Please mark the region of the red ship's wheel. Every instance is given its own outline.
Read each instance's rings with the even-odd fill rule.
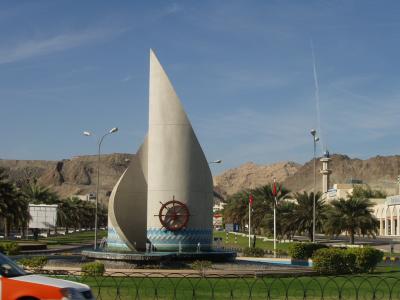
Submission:
[[[162,204],[159,213],[159,219],[164,228],[171,231],[177,231],[185,228],[189,220],[189,216],[190,216],[188,207],[183,203],[178,201],[174,199]]]

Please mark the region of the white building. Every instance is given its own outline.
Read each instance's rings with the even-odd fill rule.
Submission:
[[[386,198],[378,199],[370,199],[370,201],[376,205],[373,208],[373,213],[379,222],[379,230],[378,235],[381,236],[396,237],[394,236],[400,237],[400,195],[390,196]],[[346,183],[334,184],[332,189],[330,186],[330,175],[332,172],[329,168],[330,157],[327,151],[320,160],[322,163],[322,168],[320,172],[322,175],[322,183],[323,199],[328,203],[333,200],[342,198],[346,199],[353,194],[354,187],[359,186],[363,188],[368,187],[361,180],[351,179]],[[400,174],[397,181],[400,184]],[[400,192],[400,185],[399,189]]]
[[[374,213],[375,217],[379,220],[379,236],[400,236],[400,194],[395,196],[390,196],[385,199],[376,199],[372,200],[377,204],[374,208]],[[382,200],[380,204],[378,200]]]

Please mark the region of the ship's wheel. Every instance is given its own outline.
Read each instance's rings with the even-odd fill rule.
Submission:
[[[176,198],[174,196],[173,199],[163,204],[160,209],[158,217],[162,226],[168,230],[173,231],[177,231],[185,228],[189,220],[190,213],[188,207],[183,203],[174,199]]]

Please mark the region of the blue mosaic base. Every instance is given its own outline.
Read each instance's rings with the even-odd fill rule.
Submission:
[[[201,250],[211,248],[212,244],[212,229],[183,229],[175,232],[164,229],[154,228],[149,228],[147,231],[147,237],[156,248],[158,250],[165,250],[172,251],[178,250],[180,245],[182,249],[196,249],[199,242],[200,244]]]
[[[130,249],[122,240],[117,233],[113,227],[109,224],[108,229],[107,246],[110,248],[112,248],[124,250],[130,250]]]

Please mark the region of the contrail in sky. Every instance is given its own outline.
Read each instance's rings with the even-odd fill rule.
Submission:
[[[312,56],[313,69],[313,73],[315,88],[316,107],[317,119],[317,125],[318,135],[320,139],[321,148],[322,152],[323,152],[325,148],[322,137],[321,123],[320,112],[320,105],[319,86],[318,77],[314,49],[313,40],[311,39],[310,41]]]

